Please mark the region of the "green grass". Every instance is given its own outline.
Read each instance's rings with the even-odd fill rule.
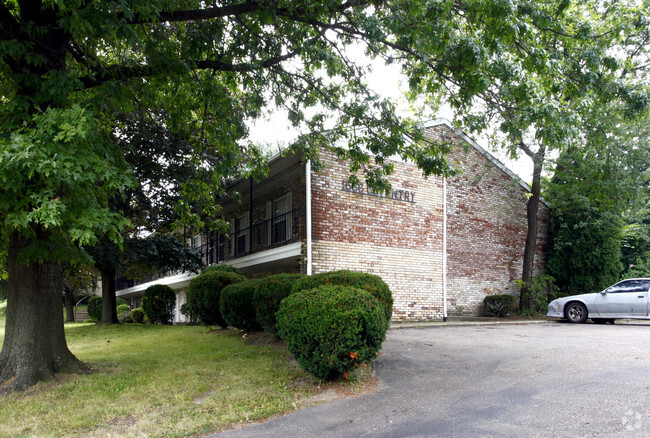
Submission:
[[[204,327],[139,325],[131,324],[107,327],[84,323],[66,324],[66,335],[69,347],[74,354],[93,368],[91,373],[79,375],[60,375],[55,381],[42,383],[24,393],[15,393],[0,399],[0,436],[5,437],[177,437],[192,436],[291,411],[317,387],[318,383],[298,368],[282,346],[261,334],[244,339],[238,331],[210,331]],[[0,339],[4,336],[5,304],[0,304]]]

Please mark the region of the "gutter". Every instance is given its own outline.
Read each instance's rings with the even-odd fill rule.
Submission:
[[[311,160],[307,160],[305,167],[305,179],[306,183],[305,187],[306,193],[306,208],[305,212],[306,218],[306,275],[312,275],[312,230],[311,191]]]
[[[447,180],[445,176],[443,176],[443,245],[442,276],[443,302],[443,321],[448,322],[447,305]]]

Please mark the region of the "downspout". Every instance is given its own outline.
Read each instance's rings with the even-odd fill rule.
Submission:
[[[311,199],[311,160],[307,160],[305,167],[306,171],[305,175],[306,187],[305,185],[306,195],[306,275],[312,275],[312,222]]]
[[[249,254],[252,254],[252,242],[253,220],[253,179],[251,176],[250,180],[249,201],[249,221],[248,228],[249,226],[248,233],[248,246],[249,246],[248,250]]]
[[[443,176],[443,249],[442,272],[443,305],[443,321],[448,321],[447,308],[447,182],[446,177]]]

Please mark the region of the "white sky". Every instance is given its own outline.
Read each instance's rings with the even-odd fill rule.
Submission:
[[[399,65],[384,66],[382,61],[372,62],[373,70],[368,76],[368,82],[370,87],[381,96],[390,99],[397,104],[398,110],[401,114],[411,116],[424,122],[438,118],[445,118],[451,121],[454,115],[449,108],[443,108],[436,114],[415,116],[411,107],[403,96],[404,92],[407,88],[406,78],[401,74]],[[297,136],[297,131],[292,129],[285,113],[277,112],[266,119],[257,121],[251,128],[249,139],[254,142],[264,143],[268,144],[272,150],[281,148],[281,146]],[[525,181],[529,183],[532,179],[532,161],[527,157],[521,157],[517,160],[510,160],[503,149],[496,150],[490,147],[485,139],[470,135],[474,140],[491,153]]]

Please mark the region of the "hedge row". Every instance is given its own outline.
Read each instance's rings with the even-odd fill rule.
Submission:
[[[286,342],[289,350],[304,369],[319,378],[329,378],[346,375],[360,364],[372,360],[379,350],[384,339],[392,311],[392,295],[387,285],[378,276],[352,271],[335,271],[307,277],[299,274],[280,274],[254,280],[247,279],[233,268],[221,264],[205,270],[189,284],[186,304],[180,309],[191,319],[206,325],[230,326],[246,330],[257,330],[261,328]]]

